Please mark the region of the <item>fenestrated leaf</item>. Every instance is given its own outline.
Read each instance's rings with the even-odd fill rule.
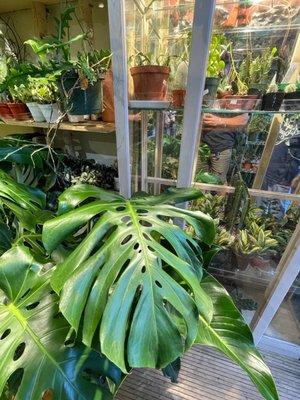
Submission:
[[[276,400],[279,398],[277,393],[275,384],[270,371],[264,362],[261,355],[255,348],[251,331],[229,295],[223,287],[213,277],[206,273],[201,283],[202,287],[205,291],[213,300],[214,314],[211,322],[209,324],[201,315],[200,318],[199,330],[196,342],[202,344],[214,347],[223,353],[244,369],[265,399],[270,400]]]
[[[59,312],[57,295],[51,291],[49,283],[49,275],[52,271],[45,272],[42,266],[35,262],[29,251],[25,246],[12,248],[0,258],[0,290],[2,302],[0,304],[0,396],[6,384],[16,373],[22,377],[16,395],[16,400],[42,400],[43,394],[48,393],[50,399],[61,400],[92,400],[113,399],[108,383],[105,379],[109,378],[109,384],[119,385],[123,377],[120,370],[104,357],[82,345],[67,346],[66,338],[71,327]]]
[[[169,223],[170,218],[182,218],[195,229],[198,237],[208,243],[213,241],[215,233],[215,225],[211,218],[199,212],[193,212],[181,209],[165,204],[167,200],[165,195],[152,197],[149,206],[149,198],[137,198],[127,201],[118,195],[113,197],[91,202],[45,223],[43,231],[43,243],[50,253],[67,237],[89,222],[94,224],[87,236],[55,271],[51,281],[52,286],[57,293],[61,293],[60,310],[77,332],[83,316],[83,342],[90,346],[100,323],[99,334],[102,352],[125,372],[130,367],[151,367],[162,368],[177,358],[194,343],[198,327],[198,312],[208,323],[212,315],[212,305],[210,299],[201,288],[199,283],[202,276],[201,247],[178,226]],[[67,190],[61,197],[64,210],[77,205],[91,197],[101,198],[102,191],[88,186],[83,187]],[[171,192],[170,202],[185,201],[200,195],[202,192],[187,189]],[[168,310],[167,303],[181,315],[186,325],[186,335],[182,337],[176,320]],[[179,279],[173,277],[174,272]]]

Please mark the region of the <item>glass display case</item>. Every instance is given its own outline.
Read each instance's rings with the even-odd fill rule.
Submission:
[[[199,39],[199,19],[205,17],[195,13],[195,6],[201,7],[200,2],[185,0],[125,0],[128,85],[131,171],[132,192],[143,191],[156,194],[170,186],[181,185],[180,172],[192,170],[192,184],[206,192],[204,198],[189,205],[194,210],[204,211],[216,218],[219,226],[217,240],[221,250],[210,267],[210,272],[219,278],[229,290],[247,319],[254,327],[258,319],[263,318],[260,311],[269,301],[270,285],[276,285],[276,280],[281,271],[290,266],[287,256],[293,231],[299,232],[300,200],[300,57],[300,0],[215,1],[213,24],[203,80],[203,97],[198,105],[190,94],[201,78],[200,69],[194,68],[204,62],[199,57],[206,45],[204,40],[195,41],[193,34]]]

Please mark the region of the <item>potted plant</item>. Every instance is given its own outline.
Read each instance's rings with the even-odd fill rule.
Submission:
[[[25,103],[26,103],[29,97],[29,94],[27,88],[25,84],[20,84],[18,85],[14,85],[9,87],[9,91],[12,101],[7,103],[8,106],[13,116],[16,120],[26,120],[30,118],[29,110],[28,109]]]
[[[270,371],[254,345],[250,329],[225,289],[204,268],[215,251],[214,242],[216,230],[214,221],[205,214],[177,208],[173,204],[194,200],[202,194],[194,189],[171,190],[158,196],[138,195],[128,200],[118,194],[85,184],[78,184],[67,189],[59,198],[57,214],[47,210],[45,192],[17,183],[1,170],[0,175],[0,199],[10,220],[11,235],[0,259],[0,354],[2,363],[0,396],[7,392],[9,398],[20,400],[26,398],[43,399],[113,399],[126,376],[135,368],[172,369],[173,363],[195,344],[202,344],[219,350],[245,370],[266,400],[278,400],[277,390]],[[194,236],[189,235],[171,221],[175,218],[182,218],[195,232]]]
[[[214,35],[212,38],[209,50],[209,54],[207,70],[205,84],[205,89],[209,91],[204,97],[205,100],[212,100],[216,98],[217,93],[220,82],[220,77],[225,67],[225,63],[223,59],[223,53],[228,49],[228,44],[226,44],[226,38],[222,35]]]
[[[297,83],[293,84],[290,83],[285,85],[284,90],[285,95],[284,96],[284,104],[286,108],[287,109],[294,110],[298,110],[300,105],[300,79]]]
[[[39,87],[38,80],[31,77],[28,77],[27,90],[28,88],[29,95],[26,104],[30,112],[32,117],[35,122],[42,122],[46,121],[44,115],[41,110],[38,103],[39,100],[37,96],[37,92]]]
[[[56,32],[53,36],[40,39],[30,39],[25,42],[39,57],[42,65],[47,66],[52,73],[55,72],[57,76],[61,76],[59,83],[59,87],[63,97],[68,116],[71,122],[79,122],[89,118],[98,119],[102,110],[102,82],[105,72],[109,69],[111,58],[111,52],[108,50],[93,50],[89,38],[89,32],[83,32],[75,37],[69,38],[68,33],[70,28],[69,24],[75,14],[75,7],[69,6],[62,13],[55,21],[56,27]],[[74,60],[71,56],[71,44],[77,42],[81,42],[83,50],[78,52]],[[87,49],[89,45],[90,50]]]
[[[131,56],[130,59],[135,65],[129,69],[133,80],[134,92],[134,98],[137,100],[166,100],[167,90],[167,83],[170,73],[170,66],[171,56],[167,56],[161,55],[156,57],[152,54],[147,54],[140,52],[135,55]]]
[[[269,87],[267,91],[262,97],[262,103],[261,108],[262,110],[273,111],[278,111],[280,108],[283,100],[285,96],[285,93],[279,89],[279,87],[274,81]]]
[[[3,91],[0,95],[0,117],[6,119],[12,119],[13,117],[13,115],[7,103],[8,95],[4,92]]]
[[[56,82],[56,78],[52,76],[48,76],[43,78],[32,78],[32,87],[31,91],[32,97],[37,103],[39,108],[45,119],[49,123],[58,123],[61,117],[60,109],[58,101],[59,97],[59,93],[58,88]]]

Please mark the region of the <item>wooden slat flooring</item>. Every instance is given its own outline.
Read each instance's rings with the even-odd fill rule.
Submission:
[[[196,346],[188,352],[183,359],[181,371],[178,384],[173,384],[158,371],[147,369],[135,370],[126,380],[122,386],[116,398],[118,400],[235,400],[261,400],[262,398],[246,374],[237,366],[221,354],[212,349]],[[280,400],[296,400],[300,399],[300,361],[268,352],[264,352],[264,357],[272,372],[276,381],[280,397]]]

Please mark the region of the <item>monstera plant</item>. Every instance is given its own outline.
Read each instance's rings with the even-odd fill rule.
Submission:
[[[65,191],[60,197],[57,214],[48,214],[46,223],[43,197],[37,192],[16,183],[3,173],[0,190],[0,212],[6,235],[4,253],[0,259],[0,391],[1,399],[32,400],[96,400],[113,398],[126,375],[134,368],[162,368],[167,376],[178,367],[180,357],[192,346],[197,343],[213,347],[222,352],[246,371],[264,398],[268,400],[279,399],[270,371],[254,346],[250,330],[224,288],[202,268],[214,251],[215,224],[210,217],[202,213],[175,207],[175,204],[198,198],[202,194],[194,189],[178,189],[156,196],[137,195],[128,201],[118,194],[87,185],[76,185]],[[195,231],[194,239],[178,226],[181,219]],[[32,213],[32,224],[19,212],[15,214],[15,208]]]

